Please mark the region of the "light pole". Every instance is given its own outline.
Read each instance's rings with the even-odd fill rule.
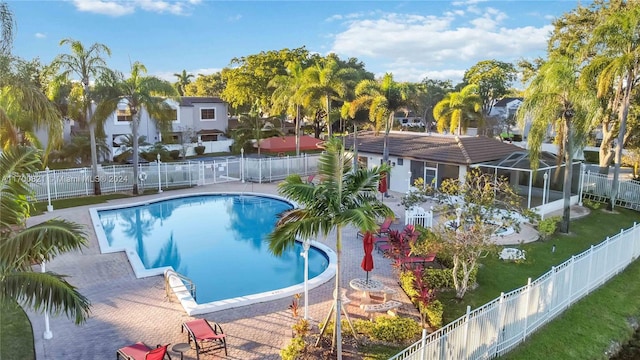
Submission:
[[[542,204],[543,206],[546,202],[546,197],[548,181],[548,172],[545,172],[543,175],[543,189],[542,200]],[[544,211],[543,209],[541,216],[541,217],[544,221]]]
[[[47,210],[48,212],[52,212],[54,209],[51,203],[51,197],[50,182],[50,178],[49,174],[50,170],[48,166],[45,169],[46,173],[47,191],[47,197],[48,201]]]
[[[241,182],[244,183],[245,183],[244,169],[244,148],[241,148],[241,157],[240,168]]]
[[[303,249],[304,251],[300,254],[305,258],[304,265],[304,303],[305,307],[304,314],[304,319],[308,321],[308,288],[309,266],[309,259],[310,239],[306,237],[303,241]]]
[[[45,330],[43,334],[43,338],[46,340],[52,339],[53,335],[49,325],[49,315],[48,308],[45,308],[44,314],[45,318]],[[45,262],[46,261],[42,260],[41,265],[41,272],[44,273],[46,272],[45,267]]]
[[[156,157],[157,159],[157,164],[158,182],[158,193],[162,193],[163,191],[161,188],[161,177],[160,160],[161,156],[158,152]]]

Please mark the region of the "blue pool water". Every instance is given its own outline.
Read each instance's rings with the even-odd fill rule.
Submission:
[[[197,303],[204,303],[280,289],[303,282],[304,258],[300,256],[302,246],[298,243],[279,258],[269,253],[267,236],[273,229],[279,213],[292,207],[289,203],[273,198],[243,195],[204,195],[171,199],[133,207],[98,211],[99,219],[110,247],[135,249],[146,269],[170,266],[175,270],[193,280],[197,288]],[[327,268],[329,263],[327,256],[321,251],[312,247],[309,254],[309,279],[317,276]]]

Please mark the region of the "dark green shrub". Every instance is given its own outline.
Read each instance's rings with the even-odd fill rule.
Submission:
[[[424,272],[424,277],[426,282],[430,284],[434,288],[439,289],[450,288],[454,288],[453,277],[453,273],[452,269],[426,269]],[[469,284],[475,284],[478,270],[478,269],[476,266],[471,272],[469,278]],[[463,273],[459,271],[458,276],[459,280],[462,281]]]
[[[197,146],[194,148],[194,152],[195,151],[197,155],[203,155],[205,151],[205,146]]]
[[[372,331],[372,339],[388,342],[397,343],[404,343],[415,339],[421,332],[421,327],[419,323],[411,318],[395,316],[390,317],[380,316],[375,319],[375,324]]]
[[[170,158],[174,160],[176,160],[180,159],[180,154],[181,154],[180,150],[171,150],[169,153]]]

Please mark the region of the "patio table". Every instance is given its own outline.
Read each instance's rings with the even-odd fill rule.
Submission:
[[[383,291],[385,287],[383,283],[380,281],[372,279],[356,278],[349,282],[351,288],[357,291],[362,291],[361,304],[367,304],[371,303],[370,292],[379,292]]]

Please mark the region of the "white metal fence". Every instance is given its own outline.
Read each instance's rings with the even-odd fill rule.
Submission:
[[[405,225],[419,225],[425,228],[431,228],[433,225],[433,208],[426,210],[421,207],[415,206],[405,211]]]
[[[610,198],[611,189],[613,180],[606,175],[588,171],[583,178],[583,187],[582,191],[583,197],[589,198],[598,201],[608,201]],[[636,210],[640,210],[640,183],[636,181],[619,181],[618,186],[616,204],[622,207],[628,208]]]
[[[574,303],[594,290],[620,272],[640,255],[640,225],[636,224],[632,227],[612,237],[571,258],[533,281],[529,280],[527,285],[505,294],[473,311],[468,307],[465,315],[433,333],[428,335],[424,331],[422,339],[389,360],[407,359],[416,360],[438,359],[442,360],[453,359],[490,359],[503,355],[520,344],[532,333],[553,319]]]
[[[245,180],[259,182],[269,182],[283,179],[292,174],[308,175],[317,172],[317,163],[318,155],[306,155],[298,157],[261,158],[234,158],[214,159],[206,161],[193,161],[160,163],[156,162],[139,165],[139,179],[133,179],[133,165],[123,165],[99,166],[98,175],[102,194],[131,191],[135,180],[138,184],[140,190],[151,189],[164,189],[175,187],[203,185]],[[34,193],[34,201],[50,200],[92,195],[94,191],[90,167],[58,170],[47,170],[24,176],[29,183]]]

